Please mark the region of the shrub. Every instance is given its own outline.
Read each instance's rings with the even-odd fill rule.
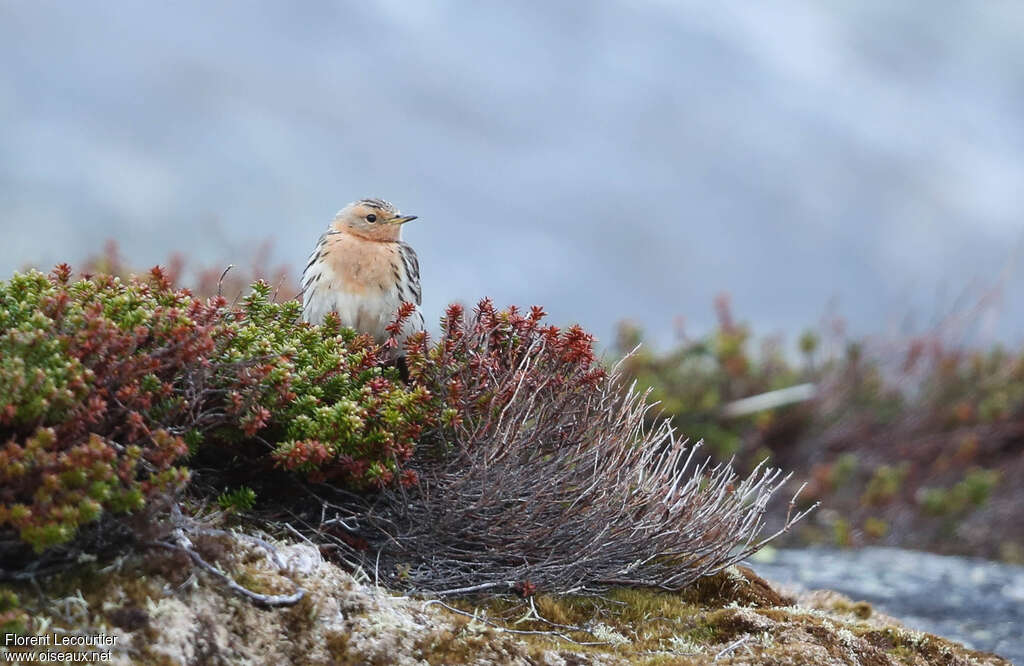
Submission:
[[[715,302],[717,326],[709,335],[698,339],[683,339],[674,348],[660,353],[652,347],[640,346],[644,335],[640,329],[628,323],[620,324],[614,352],[623,359],[623,372],[643,389],[651,389],[651,399],[659,404],[680,431],[694,438],[706,440],[717,460],[727,461],[736,455],[751,467],[756,462],[750,456],[764,457],[757,451],[764,447],[775,449],[773,440],[780,432],[783,439],[790,439],[786,431],[802,423],[803,415],[799,408],[760,413],[739,418],[725,416],[722,408],[729,402],[755,394],[788,387],[810,379],[811,358],[819,341],[809,333],[800,343],[809,362],[806,369],[796,368],[787,362],[777,343],[769,338],[761,342],[759,354],[750,349],[754,342],[749,326],[735,321],[727,295],[720,295]]]
[[[140,509],[149,495],[179,489],[189,476],[184,469],[173,464],[188,451],[180,432],[170,430],[186,407],[173,388],[179,369],[214,347],[209,325],[217,318],[216,308],[190,300],[186,294],[166,290],[157,271],[149,281],[126,285],[109,277],[70,283],[70,269],[62,265],[48,278],[35,271],[0,283],[0,427],[0,526],[16,527],[22,539],[39,550],[72,539],[79,525],[96,520],[104,510],[124,512]]]
[[[14,530],[38,551],[69,541],[80,527],[107,513],[137,512],[155,497],[182,490],[190,473],[181,463],[190,450],[205,452],[222,467],[256,465],[275,459],[280,467],[361,486],[386,484],[411,455],[414,439],[429,419],[425,411],[429,395],[422,389],[407,390],[379,368],[376,346],[367,338],[341,328],[336,319],[319,328],[300,323],[298,303],[271,303],[269,285],[258,282],[239,308],[230,308],[219,298],[204,301],[172,286],[159,268],[143,279],[124,280],[104,275],[72,282],[70,268],[63,264],[48,277],[34,271],[0,283],[0,487],[0,529]]]
[[[320,327],[299,323],[300,304],[292,301],[279,305],[270,301],[270,286],[258,281],[239,312],[232,314],[227,325],[232,337],[219,361],[227,366],[253,358],[267,359],[260,371],[243,379],[249,393],[237,391],[226,395],[248,436],[266,427],[268,440],[276,443],[271,454],[282,469],[304,472],[314,480],[334,479],[360,487],[386,485],[400,473],[402,464],[411,457],[415,442],[423,428],[432,423],[430,395],[423,387],[405,388],[393,372],[383,372],[381,349],[369,338],[342,327],[335,315]],[[267,387],[277,387],[267,401]]]
[[[909,470],[909,465],[905,463],[898,466],[882,465],[876,468],[866,486],[860,502],[866,506],[877,506],[887,504],[900,493]]]
[[[876,517],[870,516],[864,520],[863,529],[866,535],[873,539],[883,539],[889,532],[889,526],[887,522]]]
[[[485,299],[468,322],[459,306],[449,307],[436,343],[417,333],[406,342],[410,380],[429,391],[442,418],[425,434],[410,464],[419,482],[407,488],[386,487],[373,508],[344,521],[369,541],[356,548],[351,536],[336,540],[339,547],[393,585],[447,594],[494,588],[527,596],[535,591],[560,592],[590,584],[642,584],[677,589],[748,556],[768,539],[759,539],[766,502],[783,481],[777,471],[760,466],[747,478],[738,478],[730,467],[695,463],[697,447],[675,438],[667,422],[648,429],[645,420],[651,407],[642,395],[623,383],[620,367],[608,372],[595,360],[591,337],[578,327],[563,330],[543,324],[542,309],[498,311]]]
[[[987,502],[999,479],[999,471],[977,468],[969,469],[963,479],[949,488],[941,488],[923,487],[919,489],[917,496],[918,501],[924,511],[934,516],[957,515],[982,506]]]

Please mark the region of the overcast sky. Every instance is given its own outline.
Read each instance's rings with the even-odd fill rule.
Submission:
[[[198,263],[245,263],[261,240],[273,242],[275,260],[300,266],[336,210],[357,197],[380,196],[421,217],[405,231],[421,258],[426,314],[436,316],[447,302],[490,295],[501,304],[544,304],[559,322],[579,321],[608,341],[617,320],[631,317],[664,343],[680,315],[694,334],[710,326],[714,294],[729,291],[739,316],[765,332],[796,332],[833,308],[857,330],[882,330],[910,315],[922,326],[973,285],[995,281],[1018,252],[1024,226],[1024,6],[1018,2],[947,3],[877,0],[746,2],[333,2],[52,2],[6,0],[0,11],[0,272],[82,258],[116,237],[137,266],[159,262],[178,249]],[[1003,276],[1006,295],[990,333],[1012,341],[1024,338],[1024,269]]]

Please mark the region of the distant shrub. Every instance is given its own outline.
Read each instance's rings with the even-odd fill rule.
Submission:
[[[947,316],[917,335],[878,332],[858,338],[848,337],[843,321],[835,318],[800,336],[787,355],[774,337],[755,337],[750,327],[735,320],[726,297],[716,299],[717,324],[707,335],[681,339],[665,351],[645,346],[629,357],[627,353],[644,340],[639,328],[623,323],[616,346],[625,374],[653,393],[681,433],[707,438],[718,461],[737,459],[737,466],[747,470],[771,450],[773,463],[788,467],[810,483],[805,499],[822,499],[857,526],[874,514],[889,525],[886,541],[919,548],[996,557],[1009,532],[1020,541],[1024,519],[1008,527],[992,512],[967,513],[976,505],[966,497],[998,494],[1001,506],[1023,506],[1018,488],[976,473],[958,481],[961,470],[973,466],[1011,471],[1018,468],[1024,432],[1024,349],[977,342],[986,338],[976,328],[981,312],[992,311],[999,288],[983,293],[976,304],[961,303]],[[813,399],[747,414],[729,409],[733,401],[806,382],[814,386]],[[964,539],[950,540],[942,521],[920,521],[920,514],[966,517],[973,522]],[[826,533],[808,528],[797,533],[813,541],[829,541]],[[852,545],[859,545],[861,534],[874,538],[866,531],[850,530]]]
[[[623,373],[636,380],[642,389],[651,389],[651,400],[656,402],[677,428],[691,438],[707,440],[710,450],[718,460],[726,461],[735,456],[746,459],[752,455],[763,458],[758,450],[771,445],[773,434],[790,428],[792,418],[780,418],[772,411],[739,418],[723,416],[722,408],[731,401],[759,393],[788,387],[809,379],[807,371],[788,362],[778,345],[771,340],[764,340],[759,351],[750,349],[755,341],[748,326],[734,320],[728,297],[721,295],[716,300],[717,327],[705,337],[682,340],[674,348],[661,352],[643,343],[642,330],[628,323],[620,324],[614,351],[623,358]],[[808,333],[800,344],[809,360],[817,348],[818,338]],[[801,418],[795,410],[789,410],[790,414]]]
[[[866,535],[872,539],[883,539],[889,532],[889,524],[885,521],[876,517],[870,516],[864,520],[863,529]]]
[[[881,465],[875,469],[866,486],[861,499],[862,504],[866,506],[877,506],[885,504],[894,499],[903,489],[903,485],[909,470],[909,465],[903,464],[897,466]]]
[[[105,274],[72,282],[70,268],[61,265],[48,277],[35,271],[0,282],[0,474],[0,529],[12,529],[38,551],[69,541],[80,527],[105,513],[139,512],[152,497],[182,490],[190,476],[182,461],[193,450],[219,450],[222,465],[232,456],[242,465],[272,457],[281,467],[358,486],[387,484],[411,455],[414,439],[426,422],[427,393],[421,389],[408,390],[382,373],[375,344],[332,321],[319,328],[300,323],[298,303],[271,303],[269,284],[257,283],[238,308],[229,308],[223,299],[199,300],[186,290],[174,289],[159,268],[143,279],[122,280]]]
[[[921,487],[916,498],[925,512],[937,516],[954,516],[984,505],[988,500],[999,479],[999,471],[976,468],[971,468],[962,480],[949,488]]]

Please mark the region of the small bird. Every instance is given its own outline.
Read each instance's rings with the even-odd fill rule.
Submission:
[[[413,331],[423,329],[424,321],[419,307],[422,301],[418,258],[412,247],[401,240],[402,225],[417,218],[413,215],[402,215],[394,205],[381,199],[369,198],[350,203],[339,211],[328,229],[319,240],[302,275],[303,320],[315,324],[321,324],[329,312],[336,312],[342,324],[369,335],[378,343],[383,343],[391,336],[385,329],[393,321],[402,302],[413,302],[417,307],[398,337],[401,344]]]

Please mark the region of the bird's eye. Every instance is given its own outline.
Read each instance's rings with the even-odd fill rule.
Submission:
[[[372,223],[376,222],[377,217],[376,215],[371,213],[372,214],[367,215],[365,219],[369,222]]]

